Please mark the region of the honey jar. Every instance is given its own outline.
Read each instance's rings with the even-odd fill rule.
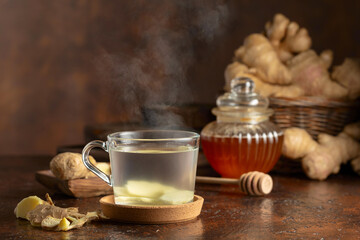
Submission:
[[[268,120],[273,113],[273,109],[268,108],[269,102],[267,98],[261,96],[254,91],[255,87],[254,82],[249,78],[242,77],[233,79],[231,83],[231,92],[227,92],[216,100],[217,107],[212,109],[212,113],[216,116],[216,120],[205,126],[201,132],[201,142],[204,154],[214,170],[224,177],[239,178],[241,174],[253,171],[258,171],[266,173],[272,169],[280,157],[283,141],[283,133],[279,127]]]

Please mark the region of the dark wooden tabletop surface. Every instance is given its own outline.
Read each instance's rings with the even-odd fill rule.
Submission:
[[[79,229],[72,230],[68,232],[52,232],[33,227],[25,220],[16,219],[13,211],[17,203],[26,196],[36,195],[42,198],[49,190],[36,182],[34,175],[37,170],[48,169],[50,157],[0,157],[1,164],[0,171],[0,239],[7,239],[360,239],[360,177],[350,172],[343,172],[322,182],[308,180],[301,172],[299,173],[273,172],[274,188],[271,194],[263,197],[252,197],[241,194],[236,186],[196,184],[196,194],[203,196],[205,200],[201,214],[197,219],[181,223],[161,225],[144,225],[128,224],[106,221],[92,222]],[[92,211],[99,209],[99,197],[83,199],[76,199],[49,191],[56,205],[63,207],[78,206],[81,212]]]

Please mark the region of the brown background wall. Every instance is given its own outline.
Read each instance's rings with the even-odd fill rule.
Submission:
[[[308,29],[313,39],[313,47],[317,52],[329,48],[335,51],[335,63],[340,64],[345,57],[360,57],[360,1],[324,1],[252,1],[248,0],[220,1],[169,1],[165,0],[149,1],[144,0],[126,1],[66,0],[62,1],[35,0],[31,1],[11,0],[1,0],[0,8],[0,154],[54,154],[58,145],[83,143],[83,127],[89,124],[130,121],[140,117],[137,106],[161,102],[178,103],[214,103],[217,94],[222,90],[224,69],[231,59],[234,51],[248,34],[262,31],[265,22],[271,19],[279,11]]]

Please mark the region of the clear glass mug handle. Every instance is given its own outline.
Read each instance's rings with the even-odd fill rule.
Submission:
[[[82,154],[82,160],[85,166],[92,172],[97,176],[104,181],[109,185],[112,186],[111,176],[109,176],[100,170],[93,164],[89,161],[89,154],[92,149],[98,147],[98,148],[102,148],[104,151],[108,152],[107,143],[99,140],[89,142],[83,149]]]

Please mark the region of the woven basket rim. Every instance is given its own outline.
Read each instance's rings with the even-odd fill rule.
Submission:
[[[346,107],[360,106],[360,105],[359,101],[349,101],[333,100],[322,97],[307,96],[303,96],[303,97],[292,98],[278,97],[269,97],[270,102],[270,106],[271,104],[284,105],[291,106],[312,107],[316,106],[333,108]]]

